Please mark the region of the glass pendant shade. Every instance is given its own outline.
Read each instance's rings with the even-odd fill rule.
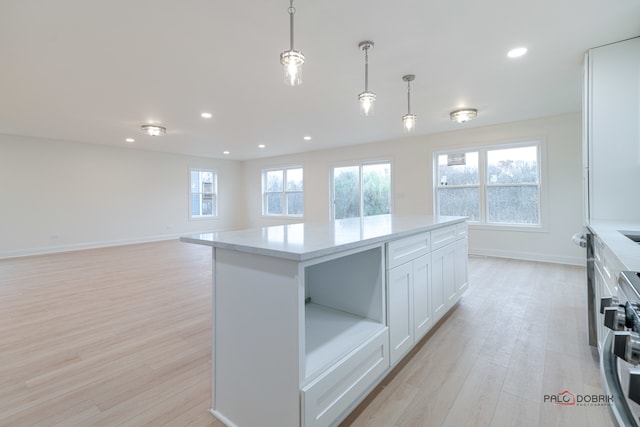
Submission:
[[[407,108],[408,112],[402,117],[404,133],[410,133],[414,132],[416,123],[416,115],[411,113],[410,83],[415,79],[415,75],[410,74],[402,77],[403,81],[407,82]]]
[[[368,50],[374,46],[374,43],[371,41],[361,41],[358,46],[365,54],[365,71],[364,75],[365,87],[363,92],[358,95],[358,97],[360,104],[360,112],[362,116],[372,116],[374,112],[374,105],[376,98],[376,94],[368,90]]]
[[[302,67],[305,58],[302,52],[294,50],[294,15],[296,10],[293,6],[293,0],[290,0],[290,6],[288,10],[290,21],[290,49],[281,53],[280,56],[280,61],[284,68],[284,83],[289,86],[296,86],[302,84]]]
[[[293,50],[289,50],[281,53],[280,58],[281,63],[284,67],[284,83],[289,86],[296,86],[302,84],[302,66],[304,62],[304,55],[300,52]]]
[[[358,97],[360,102],[360,109],[361,115],[365,116],[369,116],[373,115],[374,111],[374,105],[376,97],[375,93],[371,92],[361,92]]]
[[[416,115],[412,114],[407,114],[402,117],[402,119],[405,133],[413,133],[414,129],[415,129]]]

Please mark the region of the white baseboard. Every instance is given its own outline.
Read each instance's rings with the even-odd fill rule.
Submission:
[[[93,249],[134,244],[146,243],[177,239],[186,233],[174,234],[155,236],[150,236],[139,238],[125,239],[96,242],[89,242],[55,246],[49,246],[45,247],[21,250],[0,252],[0,259],[13,258],[48,254],[66,252],[89,249]]]
[[[93,249],[143,243],[176,239],[187,234],[196,234],[199,232],[189,232],[139,238],[115,240],[98,242],[90,242],[56,246],[52,246],[22,250],[0,252],[0,259],[14,258],[21,257],[73,251],[88,249]],[[469,248],[469,255],[485,256],[516,259],[582,266],[586,266],[586,259],[581,257],[569,257],[530,252],[495,250],[496,249]]]
[[[586,258],[578,257],[569,257],[543,253],[497,250],[493,249],[473,248],[469,248],[469,254],[472,255],[516,259],[541,262],[545,262],[581,266],[586,266]]]

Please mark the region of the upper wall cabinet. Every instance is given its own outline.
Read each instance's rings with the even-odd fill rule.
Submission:
[[[585,70],[584,131],[584,150],[586,213],[587,219],[626,220],[640,220],[640,197],[629,193],[629,188],[635,188],[640,181],[640,37],[588,50],[586,58]]]

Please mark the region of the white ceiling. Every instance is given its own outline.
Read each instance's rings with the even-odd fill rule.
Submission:
[[[233,159],[250,159],[403,137],[401,116],[406,113],[406,83],[401,80],[404,74],[416,74],[412,87],[412,110],[418,117],[417,134],[427,134],[581,111],[582,60],[586,49],[640,35],[640,0],[464,0],[436,1],[414,0],[295,0],[295,48],[306,54],[302,87],[285,87],[278,54],[289,48],[288,0],[193,0],[171,1],[131,0],[88,1],[84,0],[1,0],[0,5],[0,133],[12,134]],[[366,39],[376,43],[369,53],[369,88],[377,94],[375,117],[360,117],[356,95],[364,90],[364,56],[357,44]],[[448,112],[460,107],[478,108],[479,118],[463,125],[450,122]],[[142,136],[140,126],[155,121],[169,129],[165,137]],[[507,50],[525,45],[530,52],[518,60],[506,58]],[[214,114],[209,120],[199,117],[204,110]]]

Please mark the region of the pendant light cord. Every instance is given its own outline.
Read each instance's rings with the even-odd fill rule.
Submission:
[[[368,47],[366,47],[364,48],[365,54],[365,92],[368,92]]]
[[[294,15],[296,10],[293,6],[293,0],[290,0],[290,6],[288,10],[290,17],[290,48],[293,52],[294,48]]]
[[[408,94],[407,98],[408,106],[408,114],[411,114],[410,103],[410,81],[407,81],[408,87]]]

